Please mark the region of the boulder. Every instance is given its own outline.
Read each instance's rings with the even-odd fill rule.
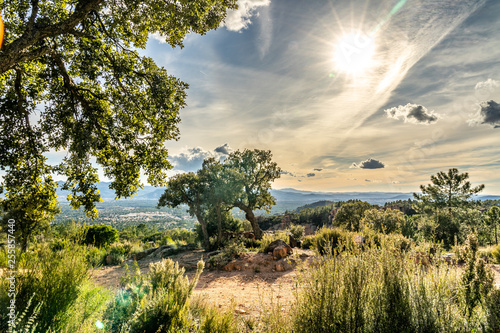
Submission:
[[[274,241],[267,246],[264,252],[267,253],[274,253],[274,249],[280,246],[284,246],[286,249],[288,255],[291,255],[293,252],[292,248],[282,240],[281,239],[277,239],[279,240]]]
[[[144,258],[154,252],[157,248],[151,248],[144,250],[140,252],[136,253],[132,255],[133,260],[138,261]]]
[[[285,246],[281,245],[273,249],[273,258],[274,260],[278,260],[282,258],[285,258],[288,254],[287,248]]]
[[[297,240],[295,239],[293,235],[290,234],[289,237],[289,243],[291,248],[297,248],[301,246],[299,245]]]

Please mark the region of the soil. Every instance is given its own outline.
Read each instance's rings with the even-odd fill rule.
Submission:
[[[287,271],[276,271],[276,263],[282,263],[286,260],[275,261],[270,254],[254,253],[247,253],[232,262],[231,271],[219,270],[212,270],[205,268],[195,289],[194,296],[199,297],[222,309],[234,308],[237,313],[258,317],[263,315],[271,309],[271,304],[281,311],[288,311],[295,298],[296,285],[295,281],[301,266],[285,264]],[[118,290],[120,277],[124,272],[124,266],[107,266],[92,270],[93,278],[99,285]],[[195,272],[197,263],[203,256],[206,263],[206,253],[200,250],[173,255],[170,258],[186,269],[186,274],[191,278]],[[294,249],[294,254],[289,257],[297,262],[304,261],[307,266],[312,260],[314,254],[311,250]],[[158,260],[147,257],[137,262],[142,274],[146,274],[149,268],[149,264]],[[490,265],[495,275],[495,286],[500,289],[500,265]],[[132,271],[133,261],[126,261]]]
[[[215,306],[222,309],[234,308],[237,313],[259,317],[273,304],[281,311],[288,311],[295,297],[295,280],[299,270],[293,262],[311,262],[315,252],[308,250],[294,249],[294,254],[286,259],[274,260],[271,254],[255,253],[245,253],[238,259],[232,261],[230,267],[231,271],[221,270],[212,270],[205,268],[194,291],[194,296],[210,302]],[[119,289],[119,281],[125,270],[124,265],[119,266],[106,266],[92,270],[93,279],[101,286],[114,289]],[[201,250],[197,250],[174,255],[169,257],[184,267],[189,278],[195,274],[197,262],[206,254]],[[146,274],[149,268],[149,264],[158,261],[147,257],[137,262],[142,274]],[[276,263],[281,264],[287,271],[276,271]],[[133,261],[127,261],[130,270],[133,270]]]

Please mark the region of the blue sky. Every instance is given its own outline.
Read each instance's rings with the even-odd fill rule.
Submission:
[[[246,148],[271,149],[275,160],[286,173],[274,183],[275,188],[291,187],[304,190],[327,191],[418,191],[418,184],[429,183],[430,175],[452,167],[469,172],[473,184],[486,183],[485,193],[500,194],[500,140],[500,99],[500,2],[493,0],[382,0],[378,1],[258,0],[240,0],[240,9],[229,14],[226,25],[204,36],[188,35],[184,48],[173,48],[153,37],[143,52],[172,74],[189,84],[187,106],[181,113],[181,140],[167,143],[177,172],[195,170],[206,156],[222,156],[229,151]]]

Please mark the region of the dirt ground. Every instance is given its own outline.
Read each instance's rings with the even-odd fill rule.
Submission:
[[[195,289],[194,296],[202,298],[222,309],[234,307],[236,312],[255,317],[261,317],[270,308],[271,302],[278,309],[282,311],[288,311],[295,298],[296,285],[295,280],[299,273],[297,268],[281,272],[276,271],[271,256],[266,254],[247,253],[239,260],[241,267],[245,267],[245,261],[247,267],[240,270],[227,271],[221,270],[210,270],[205,268]],[[119,285],[119,279],[125,268],[121,266],[107,266],[92,270],[93,279],[101,286],[117,289]],[[186,269],[186,273],[190,278],[194,275],[197,261],[205,254],[200,250],[178,254],[170,257]],[[295,250],[294,258],[298,260],[312,261],[313,251]],[[138,262],[142,275],[147,273],[149,264],[156,261],[146,258]],[[490,265],[495,274],[495,286],[500,289],[500,265]],[[132,270],[132,261],[127,261],[128,264]],[[259,266],[258,271],[253,267]],[[248,267],[248,263],[254,266]]]

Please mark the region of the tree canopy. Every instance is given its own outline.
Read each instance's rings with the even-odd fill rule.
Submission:
[[[83,207],[89,217],[97,217],[96,203],[101,199],[95,183],[99,181],[94,161],[103,168],[118,198],[132,196],[141,186],[139,178],[142,169],[151,185],[162,186],[166,184],[166,171],[171,167],[165,142],[179,137],[179,112],[185,105],[187,84],[168,74],[166,69],[157,66],[151,58],[141,56],[137,50],[145,47],[151,33],[159,34],[172,46],[182,46],[183,38],[190,32],[202,34],[221,25],[228,9],[237,7],[236,0],[174,0],[114,1],[108,0],[32,1],[0,1],[0,11],[4,20],[5,30],[3,45],[0,51],[0,167],[6,175],[2,184],[6,197],[1,204],[4,212],[26,210],[27,201],[36,206],[40,214],[51,218],[55,213],[52,203],[56,187],[53,176],[57,174],[67,178],[63,188],[70,191],[69,200],[73,208]],[[67,155],[59,165],[49,165],[45,154],[50,151],[67,151]],[[27,218],[24,223],[37,223]]]
[[[470,204],[472,196],[484,190],[485,185],[483,184],[473,187],[468,180],[469,176],[467,172],[460,174],[456,168],[451,168],[447,173],[443,172],[431,176],[431,184],[420,186],[422,193],[413,193],[414,197],[422,202],[435,208],[443,208],[462,207]]]
[[[201,169],[194,173],[179,174],[170,178],[167,189],[159,200],[158,206],[169,206],[174,207],[184,203],[188,205],[190,213],[196,216],[202,228],[206,248],[209,247],[206,216],[213,215],[214,210],[217,217],[218,233],[219,242],[222,230],[222,223],[231,209],[236,207],[244,211],[247,219],[251,224],[256,238],[260,239],[263,235],[253,211],[257,209],[269,209],[277,202],[270,192],[271,182],[280,176],[281,169],[271,160],[272,156],[271,151],[246,149],[243,151],[236,151],[228,155],[223,163],[212,158],[205,160]]]

